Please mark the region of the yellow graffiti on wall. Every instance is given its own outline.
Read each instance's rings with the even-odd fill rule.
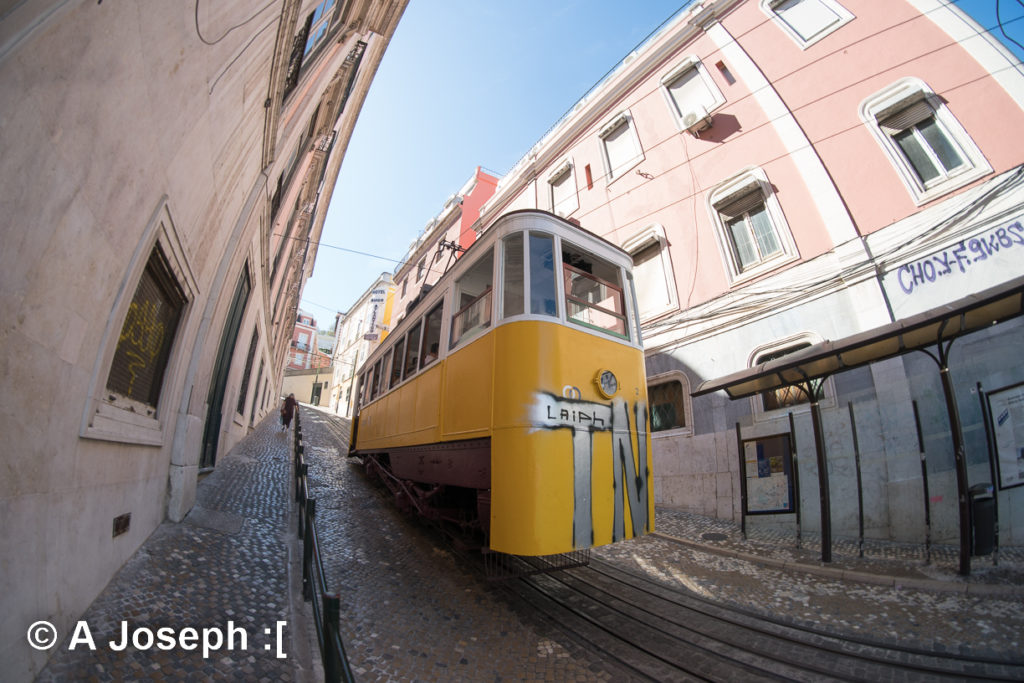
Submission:
[[[119,346],[129,359],[128,368],[131,378],[127,394],[131,395],[139,371],[149,366],[158,355],[163,345],[165,326],[158,318],[158,306],[151,301],[131,302],[119,340]]]

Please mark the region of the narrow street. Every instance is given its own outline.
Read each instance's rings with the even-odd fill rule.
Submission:
[[[159,680],[320,680],[315,637],[298,585],[290,464],[290,436],[268,417],[200,482],[197,504],[182,524],[163,523],[111,582],[83,617],[97,649],[80,643],[69,651],[73,633],[61,634],[62,644],[37,681],[154,679]],[[403,516],[346,456],[347,420],[303,406],[301,420],[329,588],[341,595],[341,630],[352,668],[359,681],[622,680],[629,673],[485,577],[422,525]],[[595,560],[694,596],[840,637],[948,653],[1020,660],[1024,615],[1022,552],[1016,548],[1003,549],[999,568],[980,565],[968,584],[955,575],[955,551],[937,552],[933,566],[923,567],[913,547],[872,548],[864,560],[837,552],[834,564],[826,569],[813,563],[813,547],[798,552],[791,539],[766,537],[744,541],[720,521],[659,509],[655,534],[594,551]],[[164,649],[145,642],[145,633],[168,627],[177,634],[188,628],[228,634],[243,628],[246,638],[225,639],[203,655],[202,647]],[[116,651],[124,626],[144,635],[141,642]],[[894,587],[901,582],[927,588]]]

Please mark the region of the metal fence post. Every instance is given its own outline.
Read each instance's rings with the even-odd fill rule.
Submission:
[[[341,654],[334,646],[335,638],[338,634],[340,629],[340,594],[324,594],[322,599],[323,609],[323,627],[325,650],[324,665],[325,681],[340,681],[342,665],[340,660]]]
[[[309,528],[313,523],[313,518],[315,514],[315,499],[306,499],[305,513],[300,516],[305,518],[304,524],[306,533],[303,536],[303,567],[302,572],[303,596],[305,601],[310,601],[313,597],[313,534],[308,533]]]

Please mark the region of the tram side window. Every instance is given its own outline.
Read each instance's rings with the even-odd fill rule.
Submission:
[[[472,338],[488,327],[491,322],[491,300],[493,276],[493,249],[490,249],[455,282],[455,298],[457,311],[452,320],[451,346],[453,347],[461,340]]]
[[[420,344],[421,330],[422,323],[418,322],[410,331],[407,338],[405,361],[404,366],[403,379],[407,379],[416,373],[418,362],[418,353]]]
[[[400,382],[401,378],[402,362],[404,355],[405,337],[397,342],[393,349],[391,367],[390,388],[394,388]]]
[[[443,302],[437,304],[425,317],[425,326],[421,351],[421,368],[425,367],[438,358],[442,324]]]
[[[558,316],[557,305],[554,260],[554,245],[553,238],[548,235],[531,233],[529,237],[530,283],[530,312],[534,314],[554,316]]]
[[[629,338],[623,289],[619,268],[572,245],[563,242],[563,275],[566,299],[567,317],[571,321],[589,328],[609,333],[625,339]]]
[[[389,371],[391,358],[389,354],[385,354],[381,361],[381,369],[379,381],[379,393],[382,395],[387,392],[389,383]]]
[[[378,393],[380,370],[381,364],[378,360],[374,365],[372,370],[371,389],[369,398],[371,400],[377,397]]]
[[[524,313],[524,270],[523,237],[522,233],[516,233],[505,238],[503,242],[503,272],[502,317],[507,318]]]

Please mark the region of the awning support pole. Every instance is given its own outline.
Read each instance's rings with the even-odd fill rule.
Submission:
[[[861,459],[858,436],[853,404],[851,401],[848,405],[855,460],[857,487],[859,531],[858,542],[858,556],[863,559],[864,553],[864,513],[863,490]]]
[[[796,439],[794,416],[792,410],[788,414],[790,433],[791,458],[793,478],[794,496],[794,509],[796,517],[796,531],[797,539],[796,548],[802,548],[801,516],[801,507],[800,502],[801,490],[799,484],[799,470]]]
[[[958,494],[960,535],[959,574],[967,577],[971,572],[970,560],[970,544],[971,538],[968,493],[968,482],[963,434],[953,385],[948,366],[943,362],[940,368],[940,375],[952,434]],[[947,360],[943,353],[943,361]]]
[[[812,382],[808,380],[808,388],[812,390],[808,394],[811,398],[810,406],[813,428],[818,469],[822,549],[821,560],[824,564],[831,562],[831,527],[829,482],[820,409],[817,392],[813,390]]]
[[[931,528],[930,499],[928,475],[926,456],[924,445],[919,412],[916,399],[912,404],[917,434],[922,475],[925,521],[925,549],[926,553],[925,564],[928,565],[931,561]]]
[[[957,405],[955,391],[949,369],[949,357],[951,348],[956,337],[952,335],[947,344],[943,345],[944,331],[953,318],[947,318],[941,323],[937,332],[936,344],[937,356],[924,349],[918,349],[934,360],[938,366],[951,432],[954,454],[958,496],[960,544],[959,553],[959,574],[963,576],[971,575],[970,556],[971,536],[968,491],[968,477],[963,432]],[[963,314],[960,315],[959,330],[964,328]]]

